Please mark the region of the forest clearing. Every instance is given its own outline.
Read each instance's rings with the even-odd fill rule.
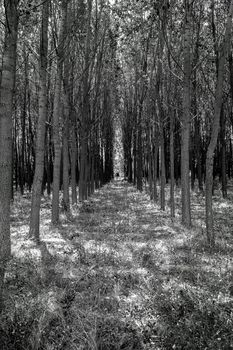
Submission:
[[[2,0],[0,4],[0,350],[190,350],[233,350],[233,158],[233,0]]]
[[[0,329],[2,350],[29,349],[151,349],[233,349],[233,343],[233,271],[232,236],[233,195],[232,191],[228,200],[223,200],[218,193],[214,199],[214,209],[216,214],[217,242],[214,250],[210,251],[203,236],[204,218],[204,199],[202,195],[192,194],[193,228],[185,229],[180,223],[180,202],[176,191],[177,217],[171,221],[168,205],[165,212],[148,199],[148,194],[140,192],[125,182],[117,180],[106,185],[88,200],[73,207],[73,220],[68,220],[63,214],[60,225],[51,228],[50,218],[51,200],[43,197],[41,217],[41,238],[42,242],[38,247],[33,240],[28,239],[30,196],[16,197],[12,215],[12,257],[6,273],[6,308],[1,318]]]

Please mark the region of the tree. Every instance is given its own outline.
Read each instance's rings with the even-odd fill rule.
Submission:
[[[62,7],[62,15],[57,52],[57,66],[55,88],[54,96],[53,115],[53,138],[54,152],[53,175],[53,180],[52,203],[52,223],[57,224],[59,220],[59,201],[60,179],[61,152],[61,132],[60,127],[61,120],[60,116],[61,112],[61,97],[62,77],[63,71],[64,51],[65,37],[67,21],[67,12],[68,0],[62,0],[61,9]]]
[[[90,67],[91,33],[92,5],[92,0],[88,0],[87,5],[87,11],[86,18],[87,22],[86,35],[84,57],[84,70],[82,84],[83,91],[81,105],[81,121],[80,144],[80,170],[79,193],[79,200],[82,201],[87,199],[88,193],[88,178],[89,174],[88,163],[88,145],[89,135],[90,111]]]
[[[37,131],[35,161],[35,168],[32,192],[31,212],[30,221],[30,236],[34,238],[38,243],[39,241],[40,210],[42,183],[44,171],[45,145],[45,135],[46,127],[45,123],[47,118],[47,66],[48,44],[48,30],[49,8],[49,0],[48,0],[43,3],[41,21],[41,28],[40,51],[40,55],[39,72],[40,80],[39,103],[39,110],[37,126]]]
[[[185,12],[184,37],[183,60],[183,68],[184,72],[183,87],[183,111],[182,115],[181,138],[181,177],[182,199],[182,223],[187,227],[191,226],[190,194],[189,167],[189,152],[190,130],[190,120],[191,98],[191,25],[192,27],[191,18],[191,4],[190,0],[184,0]]]
[[[214,246],[215,242],[215,234],[213,224],[212,192],[213,188],[213,172],[214,152],[217,144],[217,140],[219,131],[220,118],[222,106],[223,93],[224,73],[226,59],[228,55],[231,35],[232,26],[233,8],[233,0],[230,3],[228,15],[225,28],[225,32],[224,37],[219,50],[218,61],[218,74],[216,86],[214,106],[214,112],[212,124],[210,141],[208,146],[206,158],[206,192],[205,190],[206,198],[206,220],[207,240],[210,246]]]
[[[4,275],[7,261],[10,256],[11,247],[10,240],[10,205],[12,185],[12,122],[13,100],[16,66],[16,53],[17,45],[18,23],[18,0],[4,0],[5,16],[5,33],[4,46],[0,92],[0,302],[2,304],[2,296]],[[3,306],[0,304],[0,312]]]

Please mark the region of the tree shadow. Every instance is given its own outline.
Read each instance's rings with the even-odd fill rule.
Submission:
[[[148,201],[148,197],[124,183],[118,181],[108,185],[98,192],[80,208],[75,221],[71,223],[65,222],[45,234],[39,247],[44,278],[43,283],[49,286],[53,285],[62,290],[61,304],[65,315],[65,326],[60,330],[66,333],[69,328],[69,344],[77,347],[83,344],[84,348],[109,349],[219,349],[231,349],[230,337],[233,320],[230,312],[232,299],[225,287],[231,277],[226,267],[222,269],[222,262],[232,256],[232,251],[228,245],[224,250],[217,246],[215,252],[210,252],[203,248],[203,239],[195,232],[185,230],[176,220],[172,223],[168,214],[160,211],[158,207]],[[50,327],[45,332],[49,338]]]

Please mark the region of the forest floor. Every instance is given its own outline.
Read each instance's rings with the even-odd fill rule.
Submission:
[[[6,308],[0,319],[0,350],[7,350],[60,350],[133,350],[148,349],[152,350],[175,349],[233,349],[233,234],[232,230],[233,214],[233,196],[231,192],[227,200],[223,200],[218,192],[214,198],[215,226],[217,233],[217,243],[213,251],[209,250],[205,243],[204,214],[204,198],[202,194],[192,193],[192,205],[193,227],[189,231],[180,225],[180,192],[176,190],[176,218],[172,221],[170,217],[168,203],[164,213],[158,206],[150,201],[147,193],[139,193],[136,189],[125,182],[119,180],[108,184],[98,191],[87,201],[72,208],[73,219],[68,221],[63,213],[61,217],[61,222],[56,228],[50,225],[51,203],[50,198],[43,198],[41,214],[41,242],[39,246],[28,238],[30,205],[30,195],[16,195],[12,210],[12,258],[7,268],[5,299]]]

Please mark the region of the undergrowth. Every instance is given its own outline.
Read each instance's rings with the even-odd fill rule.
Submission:
[[[162,350],[179,349],[216,350],[233,349],[233,280],[231,251],[232,243],[230,235],[220,235],[215,250],[211,252],[205,247],[201,227],[186,232],[179,223],[179,219],[170,222],[168,213],[162,213],[153,205],[148,203],[148,196],[138,193],[131,187],[127,187],[124,183],[118,182],[107,186],[93,197],[91,201],[80,206],[72,222],[63,221],[56,229],[48,225],[49,205],[42,214],[43,241],[39,247],[34,245],[27,239],[27,234],[20,230],[22,245],[19,249],[16,238],[19,223],[15,214],[13,229],[13,257],[8,265],[5,281],[5,308],[0,317],[0,350]],[[28,224],[22,221],[22,213],[19,213],[21,227]],[[28,205],[24,199],[23,211]],[[228,230],[228,225],[225,221],[224,229]]]

